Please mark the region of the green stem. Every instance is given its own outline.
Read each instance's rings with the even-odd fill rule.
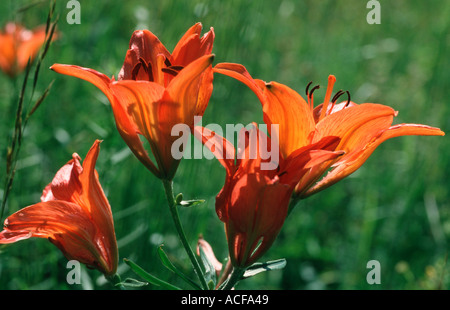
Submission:
[[[174,223],[179,236],[181,242],[187,254],[200,281],[203,289],[206,290],[208,289],[208,286],[199,263],[194,254],[188,242],[181,223],[180,218],[178,213],[177,204],[174,197],[173,190],[173,186],[172,181],[162,179],[169,207],[172,217]]]
[[[289,216],[292,211],[297,204],[300,200],[296,195],[295,197],[295,193],[291,198],[290,202],[289,203],[287,216]]]
[[[111,276],[105,276],[105,277],[115,288],[119,288],[121,290],[126,290],[125,286],[122,284],[120,276],[117,274],[115,274]]]
[[[224,290],[230,290],[241,280],[243,275],[244,275],[246,269],[244,268],[234,267],[229,278],[225,283],[221,289]]]

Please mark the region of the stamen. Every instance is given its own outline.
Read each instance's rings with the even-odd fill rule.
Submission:
[[[307,97],[309,96],[309,95],[308,91],[310,86],[312,83],[312,81],[311,81],[307,84],[305,92]]]
[[[351,100],[350,94],[349,91],[346,91],[348,98],[346,105],[343,107],[345,108],[350,104]]]
[[[339,90],[334,96],[331,101],[332,103],[336,103],[337,99],[342,95],[344,95],[342,94],[346,93],[341,90]]]
[[[343,94],[345,93],[341,90],[339,90],[333,97],[331,101],[331,106],[329,110],[330,111],[329,114],[331,114],[331,112],[332,112],[338,98]]]
[[[167,67],[171,67],[172,66],[170,61],[167,57],[164,62]]]
[[[286,170],[282,172],[277,176],[280,177],[288,172]]]
[[[319,121],[325,117],[327,111],[328,105],[330,102],[331,94],[336,80],[335,76],[331,75],[329,75],[328,80],[327,90],[326,93],[322,108],[321,113],[319,119]]]
[[[178,71],[180,71],[185,67],[179,66],[171,66],[169,67],[160,69],[165,73],[167,73],[172,75],[175,76],[180,72]]]
[[[314,91],[320,88],[320,85],[316,85],[316,87],[315,85],[311,91],[310,96],[312,96]]]
[[[310,93],[308,98],[310,102],[309,101],[310,107],[310,109],[313,110],[314,108],[314,99],[313,95],[314,91],[320,88],[320,85],[317,85],[313,87]]]
[[[142,63],[137,63],[132,70],[131,74],[131,78],[132,80],[136,80],[136,77],[139,71],[142,66]]]
[[[134,67],[131,74],[132,74],[132,79],[135,80],[139,79],[140,80],[145,80],[146,77],[149,81],[152,81],[153,80],[151,68],[151,64],[149,63],[148,65],[146,62],[143,58],[140,58],[139,61]],[[143,77],[140,73],[141,68],[142,69],[143,69],[147,76],[144,75]]]

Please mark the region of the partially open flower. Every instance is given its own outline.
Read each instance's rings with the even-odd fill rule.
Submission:
[[[59,170],[50,184],[45,187],[41,198],[41,202],[22,209],[11,215],[5,220],[4,229],[0,234],[0,244],[8,244],[33,237],[46,238],[60,249],[69,260],[73,259],[99,270],[107,276],[111,276],[116,273],[118,261],[118,251],[110,205],[100,185],[95,167],[99,152],[100,141],[97,140],[89,151],[82,165],[80,163],[81,158],[75,153],[72,159]]]

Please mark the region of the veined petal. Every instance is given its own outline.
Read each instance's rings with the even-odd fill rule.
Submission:
[[[30,237],[37,237],[44,238],[53,237],[54,234],[70,232],[79,234],[84,239],[89,239],[88,236],[94,234],[95,228],[87,215],[81,207],[75,203],[58,200],[41,202],[31,206],[21,209],[7,218],[4,225],[6,230],[11,233],[16,231],[22,233],[26,231],[32,234]]]
[[[102,91],[108,98],[112,105],[114,102],[114,98],[109,86],[111,82],[111,79],[102,73],[95,70],[74,65],[60,64],[55,64],[50,67],[50,69],[58,73],[67,75],[79,78],[87,81],[94,85]]]
[[[334,184],[340,180],[351,174],[361,167],[379,145],[385,141],[392,138],[401,136],[410,135],[439,136],[445,135],[445,133],[438,128],[417,124],[397,124],[399,125],[394,125],[381,132],[363,147],[359,148],[360,151],[349,154],[352,156],[344,156],[335,163],[333,165],[334,168],[319,182],[313,187],[306,192],[305,196],[309,196]]]
[[[96,163],[100,150],[99,146],[101,142],[100,140],[96,140],[91,148],[88,152],[83,162],[83,170],[80,175],[80,182],[82,186],[82,198],[89,207],[89,213],[92,221],[96,224],[97,228],[101,231],[102,239],[97,242],[97,246],[101,248],[102,253],[107,255],[103,255],[111,260],[108,262],[110,266],[116,266],[118,258],[117,247],[114,225],[111,208],[98,179],[98,174],[95,168]]]
[[[101,90],[107,97],[111,105],[114,115],[117,128],[121,136],[139,160],[151,171],[158,176],[159,172],[151,161],[141,142],[139,137],[140,129],[129,116],[128,110],[129,102],[122,102],[122,94],[113,85],[120,82],[114,82],[105,75],[99,72],[89,68],[85,68],[73,65],[54,64],[50,69],[58,73],[76,77],[87,81],[91,83]]]
[[[168,97],[166,100],[176,102],[181,105],[180,106],[181,115],[183,119],[183,123],[189,126],[193,126],[194,117],[197,110],[197,104],[199,93],[199,87],[204,85],[201,78],[203,73],[210,67],[214,59],[214,54],[203,56],[194,61],[187,66],[174,78],[172,80],[166,89]],[[212,80],[206,80],[206,82],[210,82]],[[200,105],[205,106],[204,102]],[[212,87],[212,85],[208,87]]]
[[[79,176],[79,181],[82,188],[82,197],[87,206],[86,210],[91,216],[94,221],[107,232],[114,231],[113,226],[111,208],[107,199],[99,182],[97,172],[95,169],[96,162],[100,151],[100,140],[96,140],[88,152],[83,162],[83,169]]]
[[[165,155],[170,154],[170,144],[166,140],[173,137],[170,136],[172,125],[181,121],[178,104],[173,102],[165,102],[163,98],[165,90],[164,87],[156,83],[143,81],[122,80],[113,83],[112,88],[120,109],[114,110],[114,114],[119,113],[124,119],[128,119],[136,128],[135,135],[122,135],[123,138],[130,148],[142,163],[154,173],[158,176],[164,175],[168,164],[163,162]],[[143,145],[136,133],[142,134],[150,144],[151,150],[157,162],[160,171],[158,171],[148,156]],[[162,113],[169,113],[172,122],[164,122]]]
[[[213,69],[215,73],[223,74],[233,78],[243,83],[249,87],[255,94],[263,105],[264,101],[265,103],[265,98],[263,94],[263,90],[258,82],[251,77],[251,76],[243,65],[234,63],[220,63],[215,65]]]
[[[214,72],[220,73],[236,79],[248,86],[255,94],[263,106],[264,121],[268,126],[268,130],[271,136],[278,135],[280,148],[283,157],[286,158],[293,151],[307,144],[309,134],[314,128],[314,121],[309,107],[306,102],[298,93],[286,86],[275,82],[266,83],[261,80],[253,79],[244,66],[239,64],[227,63],[219,63],[214,68]],[[278,125],[278,132],[271,133],[271,125]]]
[[[273,124],[279,126],[279,138],[280,150],[285,158],[294,151],[308,144],[308,139],[310,134],[314,129],[314,121],[309,107],[305,100],[296,92],[290,88],[282,84],[275,82],[265,84],[264,94],[266,99],[263,105],[264,121],[269,127]]]
[[[280,169],[280,182],[294,186],[297,183],[302,184],[306,182],[304,179],[313,177],[314,179],[310,182],[314,181],[321,176],[326,169],[331,165],[331,161],[343,155],[344,151],[335,151],[336,147],[339,143],[340,139],[336,137],[325,137],[319,142],[305,146],[295,151],[284,161],[284,165]],[[316,171],[317,176],[311,175],[312,170]]]
[[[78,154],[74,153],[71,160],[61,168],[58,171],[52,181],[44,190],[41,199],[42,202],[53,200],[59,200],[70,201],[78,204],[83,205],[80,195],[82,191],[82,186],[79,179],[79,176],[83,170],[83,169],[80,163],[81,158]]]
[[[257,260],[271,246],[283,224],[287,214],[289,200],[293,189],[287,185],[279,183],[277,179],[271,179],[266,176],[259,174],[247,174],[238,179],[232,189],[228,210],[228,218],[226,224],[226,228],[230,254],[233,264],[239,266],[248,266]]]
[[[212,66],[208,66],[202,74],[199,81],[199,85],[198,98],[195,111],[195,116],[203,116],[204,113],[208,105],[213,89],[213,78],[214,76]]]
[[[162,68],[158,64],[157,58],[160,54],[169,59],[170,54],[158,38],[158,37],[148,30],[138,30],[133,32],[129,45],[129,49],[125,58],[124,64],[119,73],[118,80],[128,80],[132,79],[132,72],[135,66],[140,61],[141,57],[146,63],[151,65],[152,75],[156,76]]]
[[[0,244],[6,243],[10,243],[31,237],[48,238],[61,250],[68,259],[75,259],[90,266],[98,268],[103,272],[108,273],[112,271],[105,263],[105,254],[97,245],[97,241],[95,237],[97,233],[97,228],[79,205],[67,201],[53,200],[55,201],[42,202],[22,209],[8,217],[5,221],[5,230],[0,233]]]
[[[202,37],[200,37],[202,29],[202,23],[196,23],[187,31],[179,41],[175,47],[172,53],[170,60],[172,65],[185,67],[186,66],[198,58],[202,56],[207,55],[212,53],[213,44],[215,36],[213,28],[212,28]]]
[[[356,144],[361,140],[371,139],[381,131],[387,129],[390,125],[396,113],[391,107],[379,104],[366,103],[346,108],[325,117],[317,123],[315,132],[312,142],[318,141],[324,137],[329,136],[338,136],[341,140],[337,150],[343,150],[348,154],[354,149]]]

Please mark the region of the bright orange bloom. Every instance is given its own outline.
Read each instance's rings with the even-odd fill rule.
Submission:
[[[407,135],[420,135],[441,136],[445,134],[439,129],[424,125],[412,124],[404,124],[392,125],[393,119],[398,113],[390,107],[379,104],[369,103],[357,104],[349,100],[336,104],[337,98],[345,92],[340,91],[332,97],[333,86],[336,80],[334,76],[329,76],[324,103],[314,108],[313,93],[317,86],[307,91],[307,102],[299,94],[285,85],[274,82],[266,83],[261,80],[253,79],[242,65],[226,63],[214,66],[215,72],[230,76],[244,83],[256,94],[262,105],[264,120],[266,124],[279,124],[279,140],[281,152],[285,156],[290,154],[293,150],[316,143],[325,137],[338,137],[340,142],[335,151],[344,151],[345,155],[313,167],[301,178],[295,189],[297,197],[304,198],[326,188],[354,172],[360,167],[380,144],[390,138]],[[318,181],[329,168],[333,168],[324,178]]]
[[[74,76],[85,80],[97,86],[107,97],[110,101],[119,133],[138,159],[159,178],[172,180],[180,161],[172,157],[171,150],[172,143],[178,138],[170,134],[174,125],[181,124],[194,125],[194,116],[202,116],[208,104],[212,91],[213,70],[211,65],[214,57],[211,53],[214,39],[213,28],[200,38],[202,26],[199,22],[190,28],[177,44],[171,55],[156,36],[147,30],[134,31],[130,41],[130,47],[126,55],[124,64],[118,76],[118,81],[94,70],[71,65],[54,64],[51,69],[59,73]],[[151,160],[140,138],[141,134],[149,143],[152,152],[156,161],[156,166]]]
[[[29,30],[18,24],[10,22],[11,23],[6,24],[4,33],[0,33],[0,68],[10,76],[14,76],[25,69],[30,58],[32,62],[42,45],[44,44],[46,36],[45,31],[45,27],[39,27],[33,30]]]
[[[57,172],[53,180],[44,190],[41,198],[42,202],[29,206],[18,211],[7,218],[4,223],[4,229],[0,234],[0,244],[8,244],[33,237],[46,238],[60,249],[69,261],[73,259],[99,270],[107,276],[113,276],[116,272],[118,261],[118,251],[111,209],[99,182],[95,166],[99,151],[99,141],[97,140],[88,152],[82,166],[80,162],[81,158],[75,153],[72,159]]]
[[[307,173],[310,168],[340,156],[343,152],[333,152],[334,149],[339,142],[337,138],[328,137],[318,142],[299,149],[287,156],[274,159],[279,162],[275,169],[263,169],[262,164],[273,160],[262,153],[263,145],[268,149],[272,145],[271,140],[254,125],[253,129],[240,131],[240,145],[237,155],[233,145],[228,141],[205,128],[195,127],[196,136],[201,136],[204,143],[211,151],[226,169],[226,177],[224,186],[216,198],[216,211],[220,220],[224,222],[231,261],[234,266],[244,268],[250,266],[268,250],[275,240],[281,228],[288,213],[290,199],[296,184]]]

